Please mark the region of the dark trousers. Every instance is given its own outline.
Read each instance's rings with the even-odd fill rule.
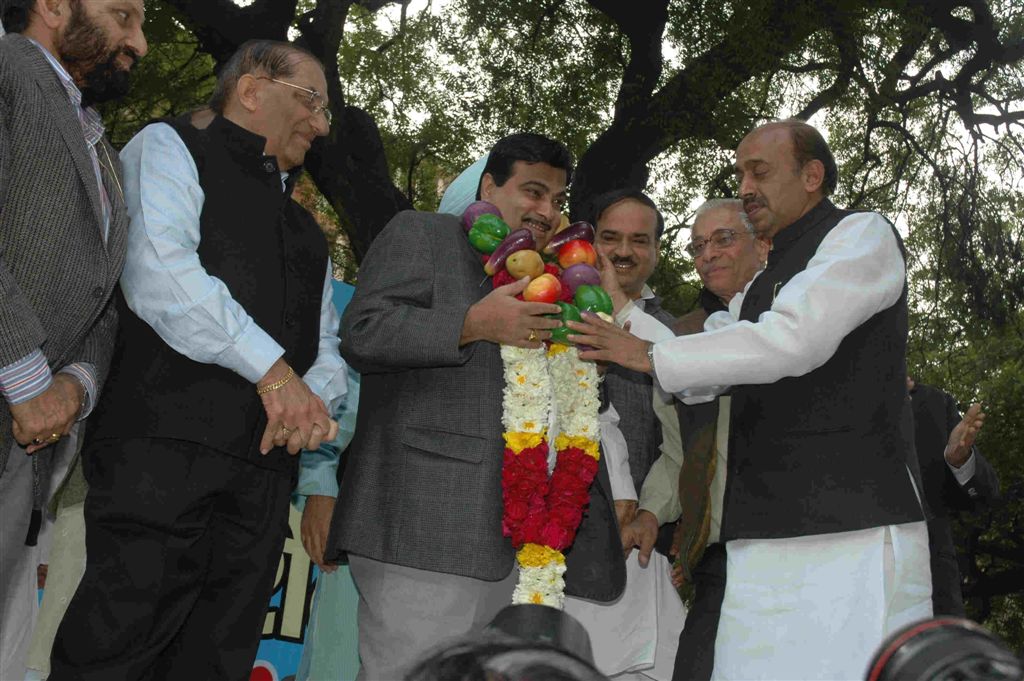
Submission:
[[[952,533],[951,521],[947,518],[937,518],[927,521],[929,539],[930,563],[933,586],[932,596],[934,616],[943,616],[966,617],[961,587],[961,578]]]
[[[693,572],[695,590],[693,607],[689,610],[680,639],[673,674],[673,681],[693,681],[710,679],[714,664],[714,651],[726,581],[726,550],[723,543],[710,544]]]
[[[87,567],[82,581],[59,628],[53,650],[51,679],[107,680],[166,679],[249,679],[288,526],[288,506],[293,478],[192,443],[158,438],[94,442],[83,454],[84,471],[90,487],[85,505]]]

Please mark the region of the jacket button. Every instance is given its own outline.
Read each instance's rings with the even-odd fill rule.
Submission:
[[[286,316],[285,321],[286,326],[291,327],[295,326],[296,320],[294,315],[290,314]]]
[[[99,299],[103,297],[104,291],[101,286],[97,286],[92,290],[92,295],[95,299]]]
[[[267,172],[270,173],[275,170],[275,166],[273,162],[269,160],[266,160],[263,165],[263,169]]]

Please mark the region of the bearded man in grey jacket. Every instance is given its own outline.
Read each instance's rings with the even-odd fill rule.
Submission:
[[[110,299],[123,265],[127,224],[117,154],[104,137],[102,121],[91,105],[117,98],[127,92],[129,70],[148,49],[141,27],[144,13],[142,0],[1,0],[5,34],[0,40],[0,234],[0,389],[0,589],[0,679],[24,676],[24,657],[36,611],[36,570],[39,560],[36,538],[54,466],[62,468],[75,453],[74,426],[90,412],[106,375],[117,321]]]

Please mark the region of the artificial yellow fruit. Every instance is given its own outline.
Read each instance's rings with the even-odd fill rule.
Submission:
[[[506,259],[506,268],[511,275],[517,279],[528,276],[532,279],[537,277],[544,273],[544,264],[542,258],[536,251],[530,250],[521,250],[513,253]]]

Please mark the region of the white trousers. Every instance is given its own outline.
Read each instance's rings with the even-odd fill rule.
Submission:
[[[727,542],[727,577],[715,647],[713,679],[733,681],[759,679],[854,681],[862,679],[872,655],[887,634],[910,622],[932,616],[928,537],[924,521],[850,532],[772,540],[738,540]]]
[[[618,681],[671,680],[680,635],[686,616],[686,609],[671,583],[671,564],[662,554],[652,553],[647,568],[640,568],[637,551],[633,551],[626,562],[627,582],[621,598],[608,604],[571,597],[566,597],[564,611],[582,622],[590,636],[597,668],[604,674]]]

